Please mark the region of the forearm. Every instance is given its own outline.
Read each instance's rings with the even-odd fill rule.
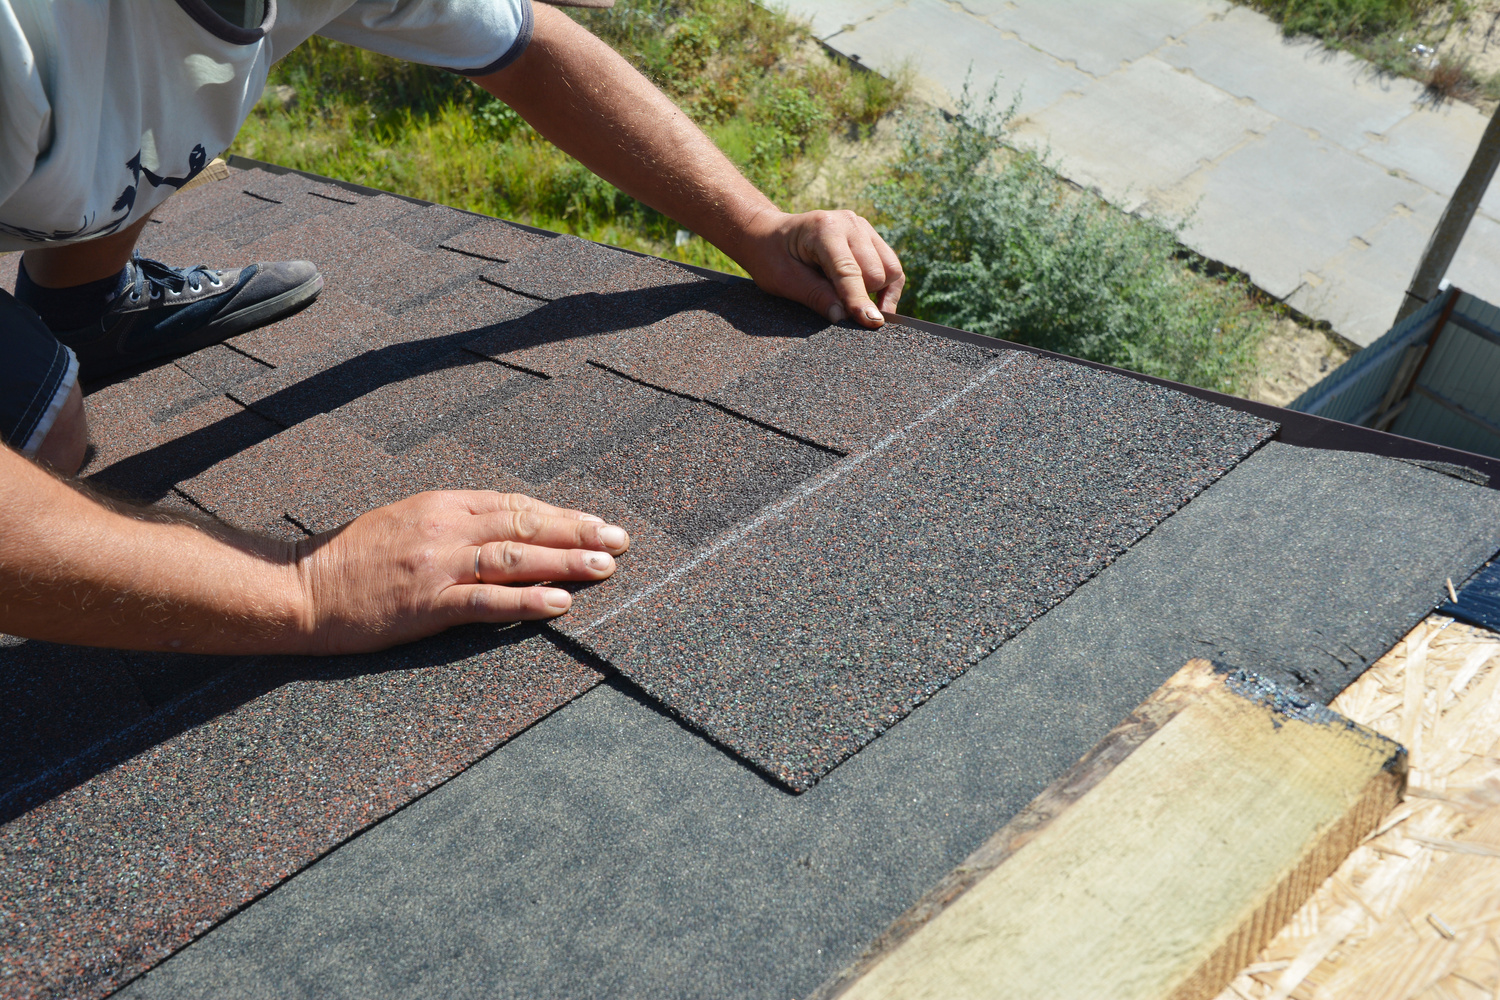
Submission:
[[[511,67],[476,81],[519,113],[546,138],[629,195],[666,214],[742,263],[747,265],[745,241],[759,216],[777,211],[678,107],[609,47],[551,6],[535,5],[536,32],[526,52]]]
[[[114,510],[45,472],[6,447],[0,446],[0,633],[83,645],[218,653],[295,651],[306,645],[307,633],[292,545],[224,529],[214,531],[122,506]]]

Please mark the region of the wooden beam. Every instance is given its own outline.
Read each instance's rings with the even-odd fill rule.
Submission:
[[[1219,672],[1205,660],[1187,664],[1073,768],[893,925],[856,964],[818,990],[815,1000],[893,1000],[989,998],[1052,1000],[1189,1000],[1214,997],[1399,800],[1407,766],[1401,746],[1320,706],[1303,703],[1251,674]]]

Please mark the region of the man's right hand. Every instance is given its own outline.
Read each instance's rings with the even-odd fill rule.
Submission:
[[[571,597],[559,588],[523,586],[530,583],[605,579],[614,571],[614,557],[630,545],[626,532],[581,512],[556,508],[519,495],[476,491],[425,493],[370,512],[343,527],[297,544],[96,499],[0,444],[0,633],[65,643],[133,649],[212,653],[344,653],[376,650],[468,622],[503,622],[554,617],[566,611]]]
[[[364,652],[412,640],[466,622],[503,622],[554,618],[569,609],[572,595],[560,588],[517,585],[564,581],[591,581],[607,578],[615,569],[614,556],[629,548],[626,531],[583,512],[555,507],[519,494],[472,491],[424,493],[367,513],[341,528],[298,543],[295,563],[308,610],[304,628],[316,653]]]

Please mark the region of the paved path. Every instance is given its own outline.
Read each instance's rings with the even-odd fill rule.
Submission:
[[[1364,346],[1387,330],[1426,241],[1477,144],[1487,120],[1467,104],[1432,107],[1411,80],[1379,77],[1361,60],[1302,41],[1286,41],[1271,20],[1220,0],[792,0],[791,12],[812,22],[814,33],[835,50],[881,72],[910,61],[919,74],[919,91],[950,108],[970,67],[981,94],[998,78],[1003,95],[1022,90],[1017,142],[1049,146],[1064,175],[1128,209],[1192,217],[1185,240],[1201,253],[1246,272],[1258,286]],[[1448,277],[1453,283],[1500,304],[1500,191],[1499,186],[1487,195]]]

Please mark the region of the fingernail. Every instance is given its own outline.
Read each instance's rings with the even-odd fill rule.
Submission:
[[[841,322],[845,319],[847,314],[841,304],[834,304],[828,311],[828,317],[830,322],[835,323]]]
[[[624,529],[614,525],[607,525],[598,529],[598,538],[600,542],[610,548],[622,548],[627,544],[628,536]]]
[[[879,324],[884,323],[884,317],[875,307],[871,306],[864,309],[864,315],[872,322]]]
[[[601,571],[609,569],[613,564],[614,560],[609,554],[600,552],[590,552],[584,558],[586,565],[591,569],[597,571]]]
[[[587,522],[602,522],[603,519],[594,515],[585,513],[580,516],[580,519]]]
[[[548,588],[543,590],[543,601],[550,608],[557,610],[565,610],[570,607],[572,598],[566,590]]]

